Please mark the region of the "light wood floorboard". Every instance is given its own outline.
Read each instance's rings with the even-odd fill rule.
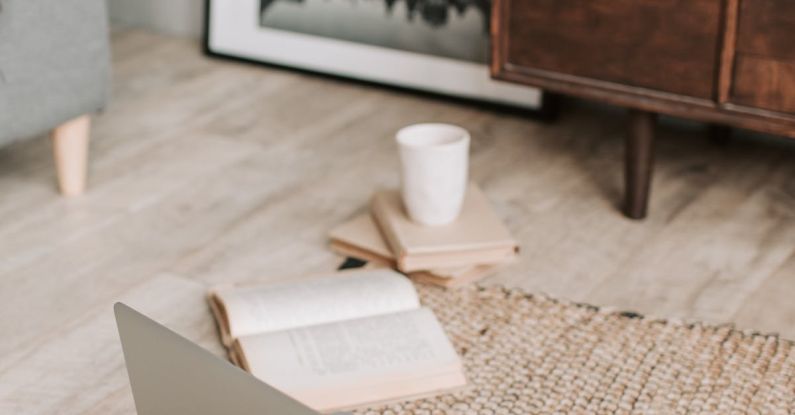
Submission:
[[[104,347],[113,344],[111,306],[117,298],[133,298],[179,327],[180,316],[204,345],[217,346],[206,316],[185,316],[196,296],[180,292],[181,287],[195,294],[207,285],[265,280],[333,270],[340,260],[326,249],[326,231],[363,210],[375,188],[397,185],[397,160],[391,135],[401,126],[423,120],[458,123],[473,132],[471,172],[522,244],[521,260],[485,282],[519,287],[557,297],[660,316],[722,323],[795,337],[795,142],[741,132],[727,147],[710,144],[702,126],[664,120],[660,128],[650,218],[638,223],[619,214],[625,116],[621,111],[577,103],[566,106],[559,121],[546,123],[473,105],[278,69],[207,59],[194,42],[133,31],[114,32],[114,91],[112,104],[95,118],[88,193],[76,199],[61,199],[55,190],[49,142],[44,136],[0,148],[0,347],[0,378],[14,379],[0,387],[1,413],[100,413],[128,413],[131,406],[118,374],[121,369],[117,346],[104,350],[90,340],[101,331]],[[63,395],[63,400],[40,401],[35,395],[37,383],[57,389],[59,376],[87,377],[86,364],[100,377],[86,380],[85,388],[100,388],[94,400]],[[114,379],[100,389],[104,376]]]

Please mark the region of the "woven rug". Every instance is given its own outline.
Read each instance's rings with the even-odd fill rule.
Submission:
[[[648,413],[669,414],[702,413],[731,414],[795,414],[795,349],[792,342],[776,336],[742,332],[727,326],[710,326],[649,319],[635,314],[610,312],[593,307],[564,302],[504,289],[470,287],[447,291],[434,287],[417,285],[422,301],[436,313],[464,361],[470,386],[466,390],[421,400],[362,410],[358,414],[533,414],[566,413]]]

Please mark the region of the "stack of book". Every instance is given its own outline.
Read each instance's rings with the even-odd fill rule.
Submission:
[[[399,191],[378,191],[372,199],[370,212],[357,217],[332,229],[329,236],[331,249],[340,254],[396,269],[419,281],[449,287],[470,283],[491,274],[502,265],[515,259],[518,252],[518,244],[495,213],[482,191],[474,184],[469,185],[461,213],[454,223],[440,226],[425,226],[413,222],[405,213]]]

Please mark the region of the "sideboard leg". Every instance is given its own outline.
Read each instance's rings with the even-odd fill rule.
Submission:
[[[656,118],[656,114],[644,111],[631,110],[630,130],[626,140],[625,157],[625,215],[633,219],[642,219],[646,216],[651,182],[653,161],[654,130]]]
[[[721,146],[725,146],[729,144],[731,138],[732,132],[731,127],[723,125],[717,124],[708,124],[708,136],[710,141],[715,144]]]

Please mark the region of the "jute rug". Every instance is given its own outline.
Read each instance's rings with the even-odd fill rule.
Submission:
[[[423,400],[358,411],[362,414],[509,414],[604,413],[684,414],[689,413],[744,414],[795,414],[795,349],[792,342],[774,336],[742,332],[727,326],[710,326],[649,319],[630,313],[618,313],[497,288],[466,288],[448,291],[418,284],[423,303],[434,310],[463,359],[471,386],[462,391]]]

